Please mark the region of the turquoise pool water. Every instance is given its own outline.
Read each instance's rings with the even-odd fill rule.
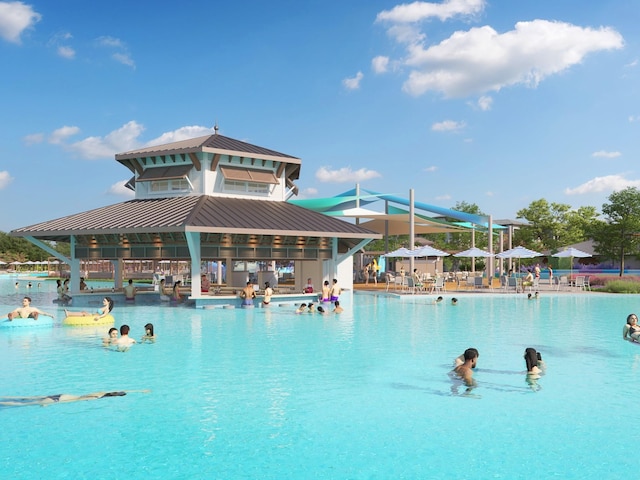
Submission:
[[[371,479],[619,478],[636,473],[633,450],[637,437],[634,411],[640,377],[640,346],[621,340],[622,326],[629,311],[639,310],[638,297],[591,294],[545,296],[534,302],[516,294],[459,296],[459,305],[428,305],[426,299],[408,296],[400,299],[364,294],[343,297],[346,312],[341,315],[294,315],[292,307],[246,310],[199,310],[181,307],[116,305],[116,324],[129,323],[134,337],[140,339],[145,322],[155,323],[158,343],[137,345],[122,354],[100,346],[106,329],[59,327],[47,329],[0,331],[0,396],[25,396],[119,390],[151,390],[120,397],[42,407],[0,408],[2,438],[0,478],[70,478]],[[18,305],[24,293],[34,297],[34,305],[55,312],[60,322],[63,311],[51,303],[55,286],[48,281],[37,291],[14,287],[12,279],[0,277],[0,309],[3,314]],[[468,398],[447,378],[453,358],[470,345],[480,349],[476,388]],[[528,345],[540,350],[548,366],[536,393],[525,383],[523,352]]]

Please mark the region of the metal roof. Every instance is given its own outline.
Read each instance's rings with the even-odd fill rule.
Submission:
[[[305,237],[334,237],[349,239],[381,238],[381,235],[353,224],[285,202],[237,198],[216,197],[205,195],[194,195],[166,198],[132,200],[16,229],[10,233],[14,236],[32,236],[43,240],[60,241],[69,241],[71,235],[93,235],[134,233],[193,232],[270,235],[293,235]]]
[[[254,145],[217,134],[213,134],[157,146],[152,146],[121,153],[116,155],[116,160],[120,161],[133,158],[144,157],[202,151],[224,154],[229,154],[284,161],[287,163],[301,163],[300,158],[272,150]]]

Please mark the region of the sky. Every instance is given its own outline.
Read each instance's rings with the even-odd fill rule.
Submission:
[[[0,204],[0,231],[7,231],[133,198],[123,186],[132,173],[114,160],[115,153],[213,133],[216,123],[222,135],[302,158],[298,198],[330,197],[355,187],[407,197],[412,188],[417,201],[449,208],[460,202],[474,203],[495,219],[516,218],[516,213],[536,200],[600,208],[612,192],[631,186],[640,187],[640,29],[640,7],[637,0],[451,0],[405,3],[377,0],[281,0],[184,0],[180,2],[153,0],[94,2],[71,0],[0,1]]]

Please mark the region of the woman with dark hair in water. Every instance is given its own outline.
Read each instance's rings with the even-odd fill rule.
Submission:
[[[93,316],[96,321],[110,314],[113,309],[114,305],[114,300],[110,297],[103,297],[103,306],[94,313],[89,312],[85,311],[77,312],[72,311],[64,310],[66,317],[89,316]]]
[[[526,348],[524,355],[527,370],[526,377],[527,384],[535,391],[539,391],[541,387],[538,385],[538,381],[545,370],[545,366],[540,353],[533,348]]]

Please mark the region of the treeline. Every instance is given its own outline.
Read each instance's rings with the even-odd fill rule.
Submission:
[[[43,250],[25,239],[18,237],[13,237],[4,232],[0,232],[0,260],[9,263],[13,261],[44,261],[50,257],[49,253]],[[44,242],[49,244],[53,248],[58,251],[67,255],[69,254],[69,244],[63,243],[59,244],[54,242]]]

